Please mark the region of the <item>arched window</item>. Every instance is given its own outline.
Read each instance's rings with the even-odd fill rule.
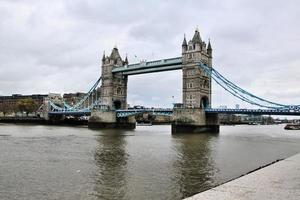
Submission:
[[[200,107],[200,108],[205,109],[203,108],[208,108],[209,106],[209,101],[207,96],[205,96],[201,98]]]
[[[117,88],[117,93],[118,95],[122,93],[122,91],[120,87]]]
[[[208,87],[208,81],[206,80],[204,80],[203,85],[203,87],[206,87],[204,88]]]

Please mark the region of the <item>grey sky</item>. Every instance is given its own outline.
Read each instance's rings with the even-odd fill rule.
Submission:
[[[271,100],[283,103],[300,104],[300,2],[295,0],[288,0],[284,1],[274,0],[263,1],[259,0],[233,0],[227,1],[205,0],[142,1],[134,0],[128,1],[116,0],[112,1],[90,0],[85,1],[69,0],[36,1],[32,0],[0,0],[0,95],[9,95],[13,93],[29,94],[54,92],[59,93],[68,92],[87,91],[100,75],[101,58],[103,51],[109,53],[116,44],[122,56],[128,55],[130,64],[144,58],[148,60],[181,56],[181,43],[185,32],[190,39],[198,25],[202,38],[206,41],[211,38],[215,68],[228,78],[242,87],[256,94]],[[180,71],[174,71],[129,77],[128,99],[130,104],[142,104],[150,106],[169,106],[174,101],[181,101],[181,90],[182,84]],[[235,100],[215,85],[213,100],[215,106],[222,104],[233,105],[237,103],[245,105]]]

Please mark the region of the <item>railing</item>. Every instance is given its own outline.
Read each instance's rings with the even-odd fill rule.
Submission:
[[[247,114],[264,115],[300,115],[300,111],[296,110],[280,109],[224,109],[212,108],[208,108],[204,110],[207,112],[205,113],[210,113],[229,114]]]
[[[177,57],[175,58],[164,59],[158,60],[145,62],[141,61],[140,63],[137,63],[126,66],[121,67],[117,67],[112,70],[113,73],[120,72],[130,71],[134,70],[151,68],[158,67],[156,68],[166,66],[181,65],[182,63],[182,57]]]
[[[120,110],[116,110],[117,114],[117,117],[120,118],[132,116],[140,114],[147,113],[155,115],[167,116],[171,116],[173,112],[174,111],[170,108],[163,108],[149,109],[145,108],[147,109],[136,109]]]

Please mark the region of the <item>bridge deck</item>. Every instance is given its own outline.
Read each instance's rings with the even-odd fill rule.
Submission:
[[[207,113],[211,113],[228,114],[239,114],[256,115],[289,115],[298,116],[300,115],[300,111],[281,110],[271,109],[219,109],[209,108],[205,110]]]
[[[91,111],[50,111],[52,112],[48,112],[48,115],[52,116],[57,115],[72,116],[89,116],[91,115]]]
[[[153,61],[136,63],[137,64],[132,64],[127,66],[114,68],[112,71],[114,73],[122,73],[125,75],[133,75],[158,72],[164,71],[168,71],[182,69],[182,59],[181,57],[177,57],[175,58],[165,59]]]
[[[300,116],[300,111],[281,110],[271,109],[265,110],[267,109],[220,109],[208,108],[204,110],[207,113],[229,114],[235,114],[256,115],[283,115]],[[173,110],[169,108],[164,108],[166,109],[136,109],[120,110],[116,110],[117,116],[118,117],[126,117],[142,113],[151,113],[155,115],[162,115],[171,116],[173,112]],[[89,116],[91,115],[91,111],[52,111],[54,112],[49,112],[49,115],[62,115],[69,116],[67,115],[78,116]]]

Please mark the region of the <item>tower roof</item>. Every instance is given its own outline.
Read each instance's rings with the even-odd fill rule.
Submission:
[[[105,59],[105,50],[103,53],[102,61],[106,60]]]
[[[195,31],[194,37],[193,35],[192,42],[195,43],[201,43],[202,42],[199,31],[197,28]]]
[[[116,59],[121,58],[121,57],[118,51],[117,47],[114,47],[110,56],[111,59]]]
[[[208,50],[212,50],[211,44],[209,39],[207,50],[208,48]]]
[[[127,66],[129,62],[128,61],[127,54],[124,62]]]
[[[182,45],[183,46],[187,46],[187,43],[185,35],[184,34],[184,39]]]

